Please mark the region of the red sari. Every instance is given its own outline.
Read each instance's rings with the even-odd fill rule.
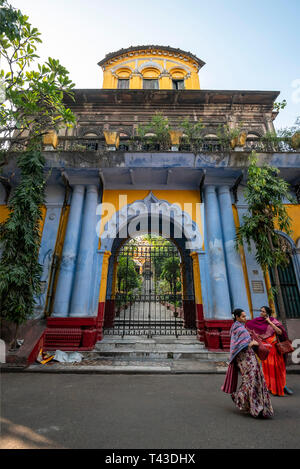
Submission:
[[[272,326],[268,324],[264,318],[260,317],[246,322],[246,327],[249,331],[254,330],[265,343],[273,345],[267,359],[261,362],[265,379],[268,389],[273,395],[284,396],[284,388],[286,385],[286,369],[284,356],[278,353],[276,346],[276,344],[279,340]],[[274,324],[276,326],[281,329],[282,333],[280,336],[280,340],[287,340],[288,338],[287,334],[283,326],[277,319],[270,317],[270,319]]]
[[[262,366],[265,379],[268,388],[271,393],[275,395],[284,396],[284,388],[286,385],[286,368],[284,358],[284,356],[278,353],[276,346],[277,341],[278,342],[276,334],[272,334],[274,335],[263,340],[263,342],[267,343],[272,345],[272,348],[266,360],[262,361]]]

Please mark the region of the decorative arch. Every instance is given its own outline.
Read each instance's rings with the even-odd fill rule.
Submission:
[[[188,75],[188,72],[182,68],[180,67],[173,67],[173,68],[169,70],[172,79],[176,79],[181,80],[186,79]]]
[[[84,132],[83,137],[97,137],[99,136],[95,133],[89,132],[85,133]]]
[[[292,260],[295,273],[298,286],[300,292],[300,253],[297,252],[299,248],[297,250],[297,247],[298,243],[300,246],[300,237],[298,240],[297,245],[295,244],[295,243],[292,238],[282,231],[276,230],[277,233],[286,240],[291,249],[290,254]]]
[[[118,76],[121,78],[126,78],[119,76],[119,75],[123,72],[128,74],[130,76],[133,72],[133,70],[131,66],[127,64],[122,63],[117,66],[112,68],[111,71],[115,76]]]
[[[78,131],[78,137],[82,137],[91,136],[101,137],[102,133],[102,129],[99,127],[91,127],[87,126],[85,127],[80,127]]]
[[[146,67],[142,72],[142,77],[145,79],[158,79],[160,75],[160,71],[153,67]]]
[[[142,73],[144,75],[145,70],[150,69],[154,71],[159,75],[161,73],[163,73],[163,67],[158,63],[154,61],[148,61],[146,62],[145,62],[138,67],[138,72]]]
[[[113,215],[109,221],[105,225],[104,230],[101,236],[101,251],[111,251],[114,239],[122,233],[127,232],[127,227],[130,222],[141,220],[149,217],[150,214],[156,216],[160,216],[171,221],[179,233],[181,229],[186,241],[186,249],[199,252],[202,250],[203,242],[203,238],[196,223],[191,218],[189,214],[185,212],[176,204],[171,204],[165,200],[159,199],[151,192],[142,200],[138,200],[124,207]],[[203,210],[201,214],[202,220],[204,226],[203,219],[204,213]]]
[[[289,257],[290,255],[290,263],[287,267],[283,269],[278,267],[281,286],[284,299],[284,302],[287,307],[287,316],[291,318],[299,317],[299,311],[297,305],[300,307],[300,263],[299,254],[295,243],[286,233],[276,230],[276,231],[284,240],[287,246]],[[271,284],[274,286],[274,280],[271,268],[269,272],[270,276]]]
[[[129,79],[131,77],[132,73],[132,69],[128,67],[121,67],[115,71],[115,74],[117,78],[124,79]]]

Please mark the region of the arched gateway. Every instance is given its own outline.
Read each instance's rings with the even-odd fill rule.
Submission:
[[[203,238],[196,223],[179,206],[157,198],[150,192],[146,198],[125,206],[108,221],[101,236],[101,251],[108,262],[103,265],[99,309],[104,311],[104,333],[121,335],[134,334],[150,336],[155,335],[177,335],[196,334],[196,327],[203,319],[200,279],[198,270],[194,279],[193,257],[203,247]]]

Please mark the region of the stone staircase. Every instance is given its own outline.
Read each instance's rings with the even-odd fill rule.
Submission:
[[[214,352],[208,351],[203,343],[199,342],[195,336],[181,336],[177,338],[173,335],[147,337],[140,335],[127,335],[123,336],[105,335],[102,341],[96,343],[93,351],[79,352],[82,356],[82,361],[78,363],[62,363],[51,361],[44,366],[38,365],[31,365],[26,371],[33,372],[65,373],[132,374],[162,374],[225,373],[227,369],[228,352]]]
[[[75,365],[78,371],[87,372],[89,370],[97,373],[124,373],[129,374],[150,373],[159,373],[163,374],[174,373],[178,374],[191,373],[225,373],[227,368],[226,362],[228,359],[229,354],[224,352],[211,352],[206,349],[203,343],[199,342],[195,336],[182,336],[178,339],[174,336],[154,336],[150,339],[143,336],[104,336],[103,340],[96,343],[94,350],[89,352],[82,352],[83,358],[82,362]]]
[[[92,356],[97,356],[103,358],[137,360],[135,359],[145,360],[164,360],[168,359],[181,360],[185,359],[190,360],[198,359],[203,360],[221,361],[228,359],[228,353],[220,352],[211,352],[207,350],[202,342],[199,342],[195,336],[182,336],[178,339],[174,336],[154,336],[151,338],[146,338],[142,336],[104,336],[103,340],[96,343],[94,350],[86,353]]]

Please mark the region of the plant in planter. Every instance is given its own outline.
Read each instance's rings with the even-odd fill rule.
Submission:
[[[280,139],[277,134],[276,132],[272,132],[268,131],[260,138],[260,142],[262,147],[262,151],[271,151],[271,152],[280,150],[279,149]]]
[[[137,130],[137,134],[142,144],[148,146],[152,147],[156,147],[160,150],[169,150],[171,145],[171,141],[169,133],[169,123],[168,118],[164,117],[162,113],[157,112],[152,118],[149,124],[143,125],[145,126],[140,125]]]
[[[218,127],[217,134],[219,142],[221,146],[224,150],[233,149],[237,147],[242,147],[246,144],[247,132],[245,131],[242,122],[236,128],[230,128],[228,124]]]
[[[300,131],[296,131],[291,138],[291,145],[294,150],[299,150],[300,148]]]
[[[278,135],[284,143],[291,147],[295,150],[299,150],[300,148],[300,115],[296,120],[294,126],[278,130]]]
[[[196,154],[202,149],[204,142],[204,135],[203,130],[205,127],[201,119],[199,121],[193,122],[190,121],[190,118],[186,117],[181,121],[181,127],[183,132],[183,136],[181,140],[181,145],[188,145],[192,153]]]

